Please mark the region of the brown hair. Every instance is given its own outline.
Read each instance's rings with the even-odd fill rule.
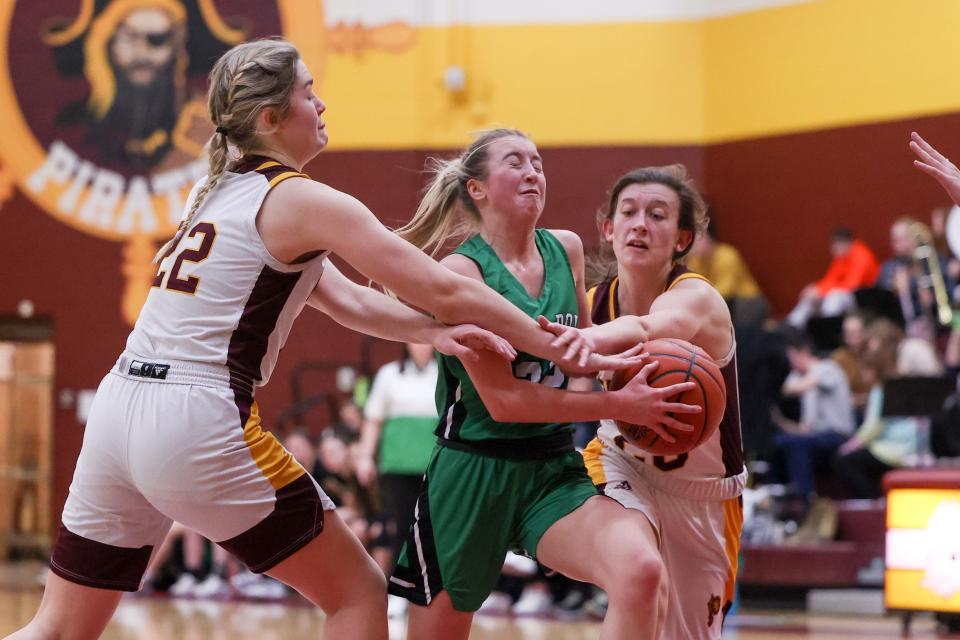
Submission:
[[[188,229],[207,195],[214,190],[225,172],[231,146],[241,155],[249,150],[256,141],[256,118],[265,107],[275,109],[278,120],[282,120],[288,112],[296,78],[296,64],[300,57],[298,50],[291,43],[279,38],[267,38],[244,43],[233,47],[219,58],[209,75],[208,105],[210,118],[217,129],[207,143],[209,167],[207,181],[199,190],[188,213],[179,225],[176,234],[162,246],[154,258],[157,263],[172,251],[181,233]]]
[[[395,230],[396,234],[433,256],[450,240],[463,237],[475,230],[479,223],[479,213],[466,188],[468,180],[486,180],[487,173],[488,147],[497,140],[514,136],[529,139],[527,134],[507,127],[480,132],[479,136],[461,153],[453,159],[428,158],[427,172],[433,174],[413,217],[408,223]]]
[[[862,360],[865,367],[873,371],[880,382],[896,375],[897,371],[897,358],[898,348],[905,336],[903,330],[892,321],[886,318],[878,318],[871,321],[865,328],[865,346]]]
[[[688,176],[686,167],[681,164],[638,168],[621,176],[611,190],[606,210],[597,210],[597,226],[601,233],[601,244],[598,256],[588,261],[588,281],[593,284],[612,278],[617,272],[617,263],[610,244],[603,237],[602,231],[604,222],[614,217],[621,192],[627,187],[633,184],[659,184],[671,189],[677,194],[680,202],[678,225],[679,230],[690,230],[693,234],[691,241],[683,250],[674,252],[673,261],[681,263],[692,247],[696,237],[705,233],[709,219],[707,215],[707,206],[703,198],[695,188],[692,180]]]

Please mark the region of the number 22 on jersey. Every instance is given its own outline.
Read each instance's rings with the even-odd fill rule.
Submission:
[[[185,263],[199,263],[205,260],[211,252],[216,235],[216,230],[214,224],[207,222],[199,222],[193,226],[189,233],[181,234],[179,239],[161,259],[161,265],[176,251],[184,235],[191,239],[201,237],[199,245],[194,247],[186,247],[179,251],[174,261],[173,266],[166,280],[165,289],[194,295],[201,279],[194,276],[181,277],[180,272]],[[167,272],[162,270],[162,266],[153,280],[152,286],[163,288]]]

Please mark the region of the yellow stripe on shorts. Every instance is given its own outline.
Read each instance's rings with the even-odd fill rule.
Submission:
[[[724,501],[724,540],[729,569],[729,573],[725,587],[724,599],[726,603],[732,602],[734,598],[739,559],[740,544],[743,520],[742,506],[738,497]]]
[[[257,404],[253,401],[250,413],[243,430],[244,440],[255,462],[262,473],[271,483],[274,489],[278,490],[286,486],[303,475],[306,471],[296,460],[280,443],[272,433],[263,430]]]
[[[604,445],[598,438],[594,438],[583,451],[582,455],[586,469],[591,480],[595,485],[601,485],[606,483],[606,478],[601,457]]]

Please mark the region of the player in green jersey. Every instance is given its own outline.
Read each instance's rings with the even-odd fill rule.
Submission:
[[[597,494],[573,445],[570,421],[613,418],[686,430],[671,414],[699,411],[698,407],[666,402],[688,384],[658,390],[645,385],[650,366],[622,391],[610,393],[567,391],[567,376],[551,362],[521,352],[513,363],[483,354],[472,363],[442,356],[437,390],[438,438],[415,509],[414,522],[389,585],[390,592],[411,600],[408,638],[467,638],[473,614],[494,586],[507,550],[517,549],[574,579],[595,583],[608,591],[609,607],[603,629],[603,638],[656,638],[662,620],[667,580],[646,517]],[[528,314],[575,327],[590,322],[584,287],[582,242],[574,233],[536,228],[544,207],[546,182],[540,156],[534,143],[517,130],[501,129],[486,132],[455,160],[435,164],[436,174],[413,220],[397,233],[433,253],[462,229],[469,238],[441,262],[457,273],[485,283]]]

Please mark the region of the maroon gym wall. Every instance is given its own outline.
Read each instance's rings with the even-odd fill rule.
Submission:
[[[779,315],[788,310],[801,286],[824,271],[828,259],[827,236],[834,225],[846,224],[876,249],[881,259],[887,255],[887,229],[892,219],[907,213],[925,217],[933,206],[946,202],[938,186],[912,168],[906,144],[910,130],[917,129],[948,152],[960,157],[960,114],[699,147],[643,148],[542,148],[549,185],[544,226],[575,229],[588,247],[596,246],[595,212],[606,200],[606,192],[621,172],[647,164],[684,163],[715,205],[721,236],[739,247]],[[20,300],[33,300],[37,314],[54,318],[57,350],[56,392],[94,388],[120,352],[129,329],[121,318],[121,245],[78,232],[40,211],[18,193],[2,207],[5,250],[0,255],[0,314],[13,315]],[[332,153],[322,154],[306,169],[313,177],[359,197],[390,226],[409,217],[424,181],[421,172],[426,151]],[[290,400],[289,374],[302,359],[356,361],[361,338],[308,309],[297,324],[271,383],[257,398],[268,428]],[[55,517],[59,517],[83,434],[72,405],[57,409],[55,419]],[[395,352],[386,347],[377,351],[382,359]]]

